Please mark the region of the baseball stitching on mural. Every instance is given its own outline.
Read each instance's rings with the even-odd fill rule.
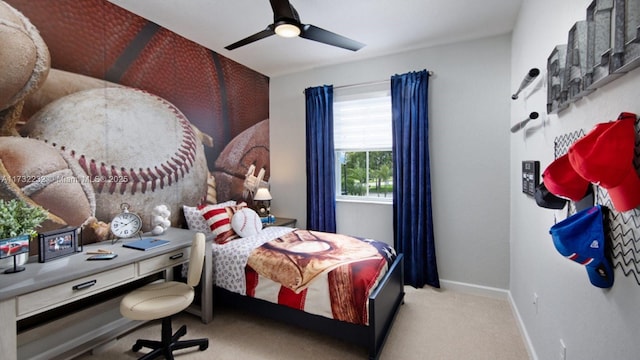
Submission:
[[[130,89],[156,101],[171,112],[179,124],[180,132],[179,143],[173,154],[166,161],[143,167],[125,167],[118,164],[113,164],[94,158],[68,146],[50,142],[48,138],[40,139],[67,154],[77,162],[86,174],[86,178],[77,178],[80,183],[91,183],[97,193],[107,193],[112,194],[117,192],[123,194],[128,190],[131,194],[151,192],[176,183],[188,173],[193,166],[196,158],[197,137],[190,123],[186,118],[174,105],[159,97],[139,89]]]
[[[77,154],[73,149],[68,153],[76,159],[82,168],[87,173],[90,182],[97,184],[94,188],[99,193],[103,192],[114,193],[119,186],[119,193],[124,195],[129,184],[131,194],[135,194],[138,190],[144,193],[149,189],[154,192],[157,185],[161,189],[176,182],[186,174],[193,165],[195,158],[195,133],[183,116],[179,116],[180,122],[183,128],[183,137],[181,146],[170,159],[165,162],[147,168],[127,169],[112,164],[108,165],[95,159],[88,159],[82,154]],[[59,150],[66,151],[64,146]]]

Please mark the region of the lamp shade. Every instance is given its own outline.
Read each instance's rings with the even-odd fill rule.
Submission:
[[[273,198],[272,197],[268,189],[263,187],[258,189],[253,199],[256,200],[270,200]]]

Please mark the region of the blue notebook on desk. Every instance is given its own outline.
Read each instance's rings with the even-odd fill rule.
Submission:
[[[123,243],[123,247],[146,251],[161,246],[166,245],[170,242],[167,240],[152,238],[141,238],[143,239],[127,242],[128,243]]]

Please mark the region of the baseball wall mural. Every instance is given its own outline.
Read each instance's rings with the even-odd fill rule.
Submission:
[[[108,224],[126,202],[143,220],[143,230],[150,231],[153,207],[163,204],[170,209],[172,226],[182,226],[181,207],[228,200],[243,200],[243,182],[250,165],[266,169],[265,181],[269,175],[268,110],[269,78],[104,0],[52,0],[48,1],[0,0],[0,98],[0,198],[20,200],[47,210],[49,215],[39,232],[70,226],[82,228],[84,243],[108,238]]]

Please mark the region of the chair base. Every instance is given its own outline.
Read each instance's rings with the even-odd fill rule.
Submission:
[[[144,347],[152,349],[152,351],[139,358],[139,360],[147,360],[154,359],[160,356],[164,356],[165,359],[170,360],[174,359],[172,351],[197,346],[201,352],[208,348],[209,342],[208,338],[189,340],[183,340],[179,341],[178,339],[186,334],[186,326],[184,325],[179,328],[174,335],[172,332],[171,317],[166,317],[162,319],[162,330],[161,341],[157,341],[140,339],[132,346],[132,351],[136,352],[140,350]]]

